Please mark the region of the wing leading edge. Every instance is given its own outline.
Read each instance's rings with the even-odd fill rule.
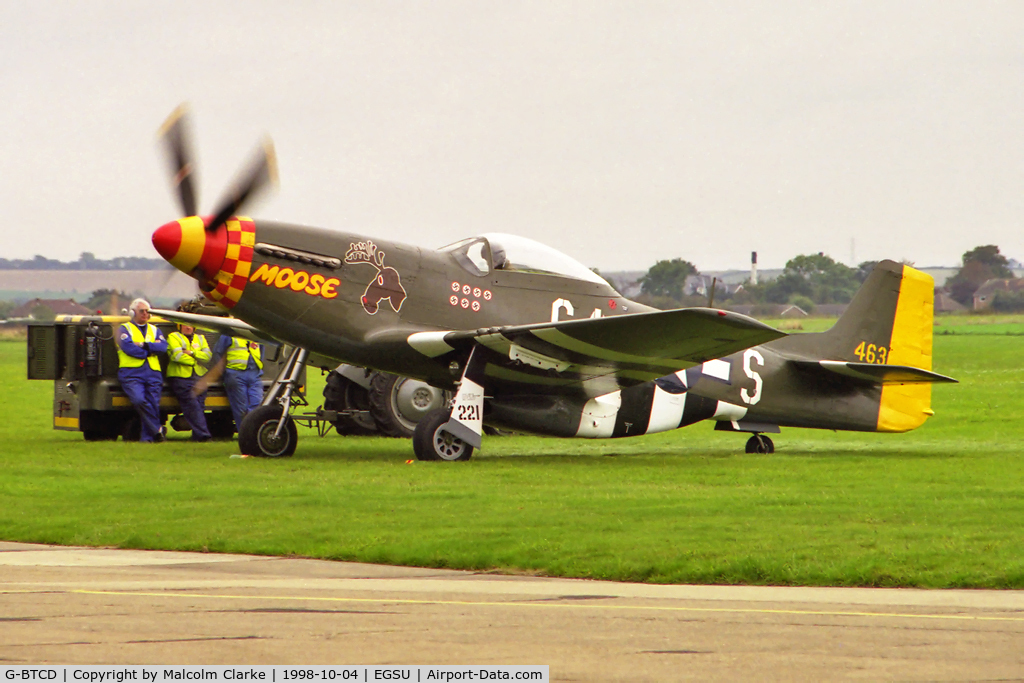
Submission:
[[[245,338],[251,341],[261,342],[280,343],[277,339],[238,319],[229,317],[197,314],[161,309],[152,309],[152,313],[168,320],[193,326],[199,329]]]

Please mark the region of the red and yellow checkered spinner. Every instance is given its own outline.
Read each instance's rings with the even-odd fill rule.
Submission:
[[[197,216],[190,216],[166,224],[157,229],[152,236],[153,245],[159,254],[179,270],[197,279],[205,294],[212,300],[229,309],[234,307],[240,299],[250,274],[255,242],[255,226],[252,218],[241,216],[230,217],[223,224],[211,231],[206,228],[211,219]]]

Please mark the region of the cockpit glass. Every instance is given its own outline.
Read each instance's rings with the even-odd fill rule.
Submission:
[[[462,240],[453,244],[441,248],[440,251],[451,253],[459,264],[472,274],[479,276],[487,275],[490,271],[490,261],[489,246],[486,240],[480,237],[475,237]]]
[[[492,270],[517,271],[564,276],[607,286],[607,282],[587,267],[553,248],[525,237],[500,233],[489,233],[466,239],[439,249],[453,255],[463,268],[476,275],[486,275]]]
[[[488,233],[480,236],[489,241],[493,257],[494,269],[499,270],[513,270],[566,276],[599,284],[607,285],[606,281],[584,265],[551,247],[527,238],[515,235],[496,233]]]

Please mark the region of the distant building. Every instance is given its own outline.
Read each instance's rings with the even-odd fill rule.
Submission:
[[[966,310],[966,306],[958,302],[947,293],[941,290],[936,290],[934,298],[934,313],[951,313]]]
[[[995,279],[989,280],[982,284],[975,292],[973,298],[973,311],[985,310],[991,307],[995,295],[1000,292],[1015,293],[1024,291],[1024,279],[1018,278],[1014,279]]]
[[[71,299],[45,299],[35,298],[12,310],[10,316],[12,318],[26,318],[31,317],[33,311],[41,306],[50,309],[55,315],[88,315],[94,312]]]
[[[784,318],[796,318],[807,317],[809,314],[800,307],[792,303],[784,308],[779,315]]]

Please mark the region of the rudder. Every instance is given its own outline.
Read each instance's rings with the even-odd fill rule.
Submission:
[[[903,266],[902,279],[889,347],[888,365],[906,365],[928,370],[932,370],[933,336],[934,280],[928,275],[908,266]],[[904,432],[920,426],[933,412],[930,407],[931,383],[886,385],[882,388],[877,430],[884,432]]]

